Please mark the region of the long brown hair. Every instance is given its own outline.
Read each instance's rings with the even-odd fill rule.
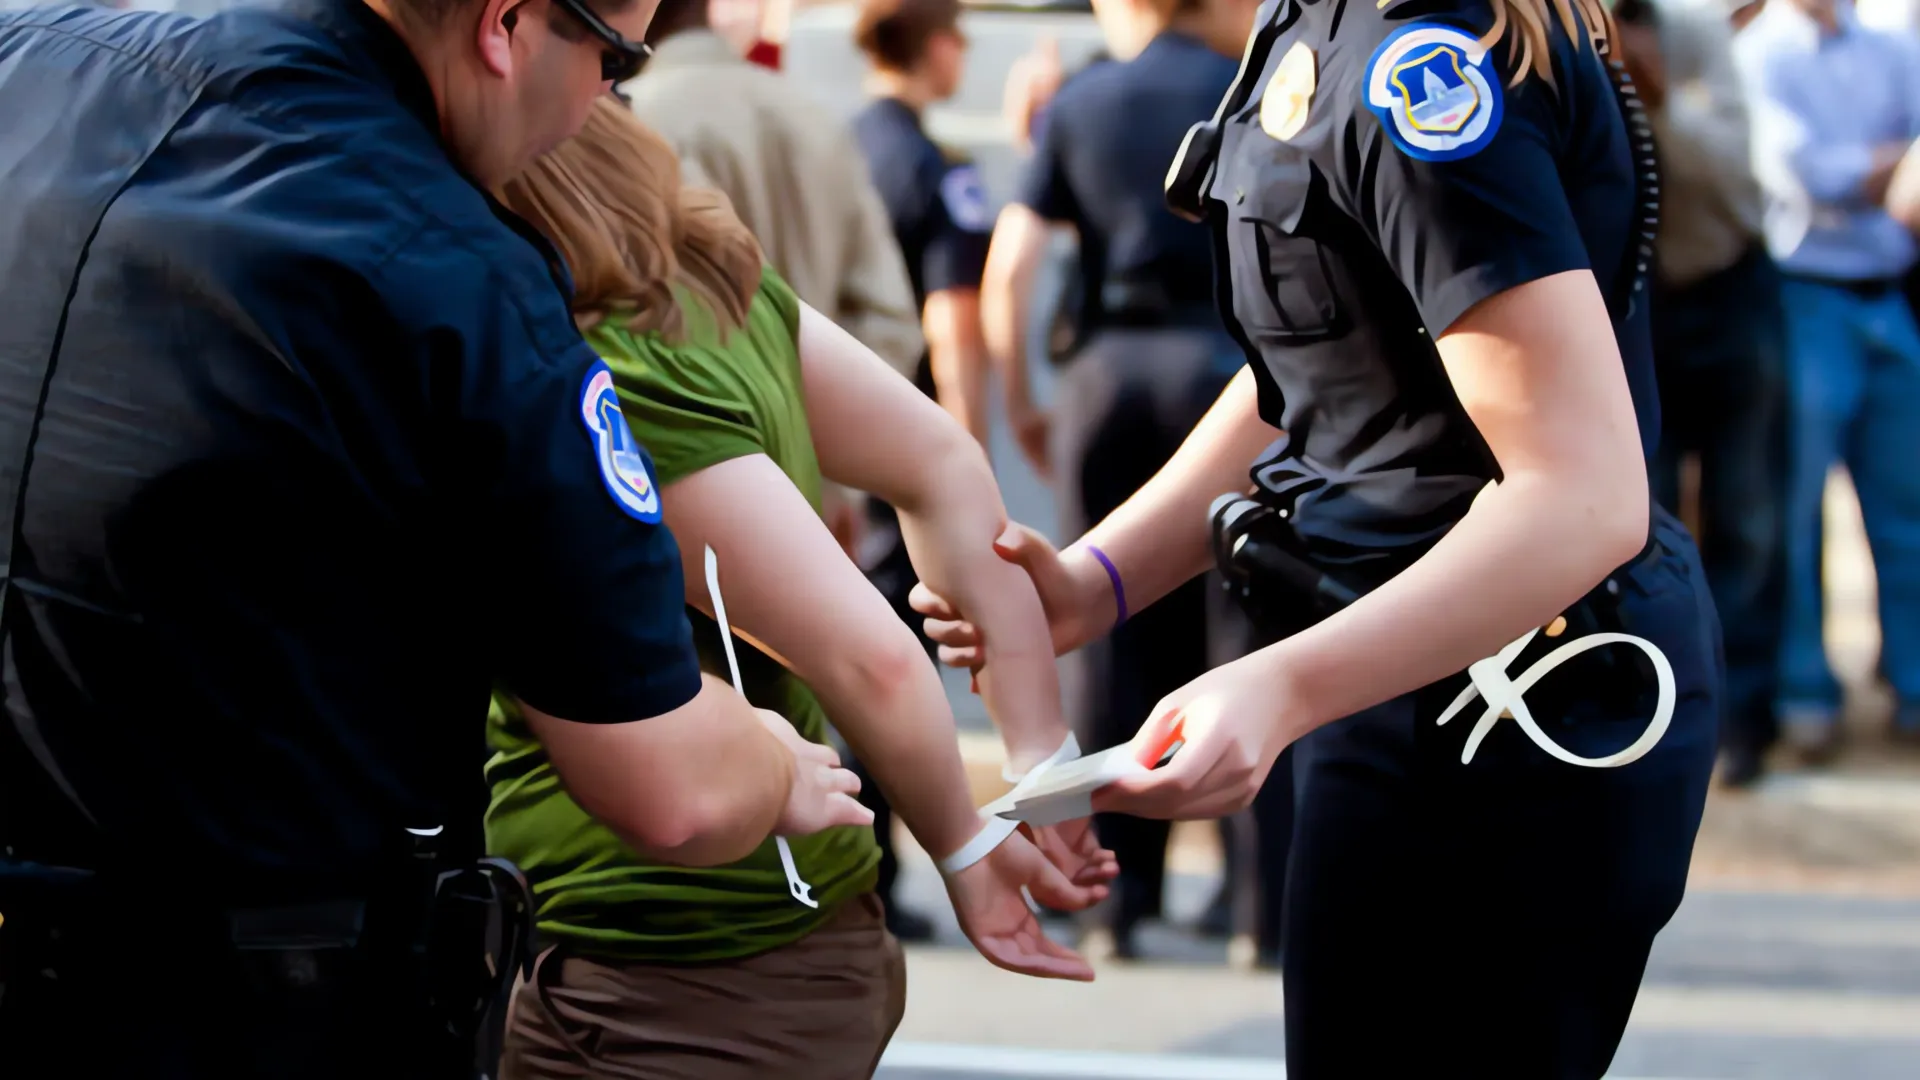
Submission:
[[[1515,60],[1511,86],[1518,86],[1530,70],[1550,86],[1554,85],[1549,36],[1554,15],[1547,10],[1550,3],[1569,39],[1578,44],[1583,32],[1597,54],[1607,54],[1615,37],[1615,24],[1610,11],[1600,0],[1490,0],[1494,15],[1494,24],[1482,40],[1490,47],[1505,38]]]
[[[631,329],[678,336],[684,326],[672,287],[684,287],[710,308],[724,329],[742,326],[762,273],[762,250],[721,192],[682,185],[679,160],[668,143],[611,96],[597,99],[581,132],[531,165],[499,190],[500,201],[540,229],[560,250],[575,280],[574,314],[583,328],[609,317],[623,316]]]

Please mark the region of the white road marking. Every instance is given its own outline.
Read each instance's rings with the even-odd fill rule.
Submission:
[[[884,1053],[881,1066],[937,1073],[960,1073],[1041,1078],[1086,1078],[1090,1080],[1285,1080],[1285,1064],[1271,1059],[1226,1058],[1191,1055],[1052,1050],[961,1044],[895,1042]]]
[[[884,1053],[880,1067],[936,1073],[952,1073],[1029,1078],[1033,1080],[1261,1080],[1286,1080],[1286,1066],[1278,1060],[1178,1054],[1157,1054],[1051,1050],[966,1044],[895,1042]],[[1610,1080],[1660,1080],[1656,1078],[1615,1077]]]

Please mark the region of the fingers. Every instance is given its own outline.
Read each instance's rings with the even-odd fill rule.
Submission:
[[[850,770],[824,764],[815,764],[814,782],[820,791],[856,795],[860,792],[862,786],[859,776]]]
[[[995,551],[1003,558],[1031,572],[1036,563],[1057,554],[1052,544],[1041,534],[1029,527],[1017,522],[1010,522],[994,542]]]
[[[802,739],[794,742],[793,746],[796,760],[801,763],[822,766],[832,769],[840,766],[841,760],[837,751],[832,747]]]
[[[1147,818],[1179,820],[1183,809],[1195,801],[1204,779],[1213,768],[1221,753],[1220,742],[1203,736],[1185,744],[1167,765],[1143,775],[1125,778],[1095,792],[1092,799],[1096,811],[1119,812]],[[1133,742],[1134,747],[1151,749],[1158,746],[1178,720],[1178,711],[1162,708],[1157,710]]]
[[[938,644],[956,649],[977,650],[981,643],[981,636],[976,625],[969,622],[929,618],[922,622],[927,636]]]
[[[1026,880],[1022,882],[1036,901],[1057,911],[1082,911],[1105,898],[1109,890],[1104,884],[1078,885],[1068,879],[1052,861],[1044,857],[1031,859],[1023,868],[1027,870]]]
[[[935,593],[923,583],[917,582],[910,591],[909,604],[914,611],[930,617],[945,620],[957,619],[957,613],[946,600]]]
[[[1035,922],[1029,920],[1028,926],[1009,934],[983,935],[974,939],[975,946],[988,961],[1001,968],[1030,976],[1092,982],[1094,973],[1090,965],[1075,952],[1046,937]]]
[[[822,829],[841,826],[872,826],[874,819],[873,811],[862,804],[850,794],[837,793],[829,797],[826,806]]]

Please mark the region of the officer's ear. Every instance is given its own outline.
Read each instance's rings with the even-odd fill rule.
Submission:
[[[480,19],[476,31],[478,52],[486,69],[496,77],[505,78],[511,75],[513,68],[513,36],[526,26],[530,17],[530,0],[480,0]]]

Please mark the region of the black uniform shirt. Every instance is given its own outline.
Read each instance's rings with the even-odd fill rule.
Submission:
[[[1256,370],[1263,418],[1287,433],[1254,470],[1256,482],[1285,507],[1316,554],[1329,561],[1364,559],[1398,548],[1389,562],[1397,567],[1457,521],[1497,467],[1451,390],[1433,342],[1476,302],[1559,272],[1591,269],[1604,293],[1615,294],[1640,241],[1634,160],[1621,104],[1604,61],[1552,23],[1553,87],[1531,74],[1512,88],[1513,60],[1505,43],[1487,51],[1477,43],[1493,22],[1484,0],[1405,0],[1382,8],[1363,0],[1276,0],[1263,7],[1243,78],[1252,92],[1226,99],[1211,218],[1231,282],[1222,303]],[[1658,416],[1644,303],[1615,326],[1646,448],[1657,440]]]
[[[854,131],[905,257],[917,303],[923,305],[928,294],[949,289],[970,289],[979,287],[993,222],[993,209],[976,168],[964,158],[944,150],[925,133],[918,113],[896,98],[881,98],[869,104],[855,119]]]
[[[0,15],[0,175],[7,178],[0,215],[0,496],[7,548],[3,622],[7,717],[0,744],[10,777],[37,775],[20,750],[42,743],[119,854],[180,864],[188,881],[331,882],[363,874],[412,827],[429,828],[471,811],[489,695],[496,683],[544,711],[581,722],[625,722],[678,708],[699,691],[676,546],[661,519],[650,463],[622,422],[608,377],[574,330],[552,251],[466,180],[444,154],[428,84],[398,36],[358,0],[299,0],[282,11],[235,9],[208,20],[63,8]],[[40,825],[66,808],[45,795],[12,811]]]
[[[1072,224],[1079,233],[1081,273],[1087,283],[1107,285],[1111,307],[1124,305],[1125,297],[1149,289],[1171,304],[1207,305],[1212,298],[1212,259],[1206,230],[1173,214],[1166,206],[1161,188],[1166,171],[1190,125],[1210,115],[1234,79],[1237,63],[1188,36],[1170,31],[1157,35],[1132,61],[1095,63],[1068,80],[1050,105],[1017,200],[1047,220]]]

